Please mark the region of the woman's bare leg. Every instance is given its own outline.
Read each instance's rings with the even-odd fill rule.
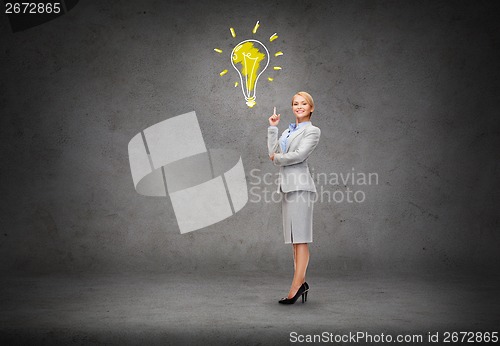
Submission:
[[[294,273],[296,269],[296,244],[292,244],[293,249],[293,253],[294,267]]]
[[[287,298],[292,298],[297,292],[300,287],[304,282],[307,268],[309,260],[309,251],[307,243],[302,243],[300,244],[293,244],[294,248],[294,252],[295,266],[294,275],[291,287]]]

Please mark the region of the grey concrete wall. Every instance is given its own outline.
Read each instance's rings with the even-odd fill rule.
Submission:
[[[66,15],[26,31],[11,33],[6,16],[0,16],[1,197],[0,271],[4,272],[101,271],[155,271],[199,268],[273,270],[291,267],[291,246],[283,244],[279,203],[250,202],[237,215],[202,230],[180,235],[169,199],[139,196],[133,188],[126,145],[136,133],[162,120],[195,110],[208,148],[231,148],[241,153],[250,188],[257,182],[256,176],[278,172],[266,155],[267,118],[275,105],[282,115],[281,132],[293,119],[289,100],[296,91],[309,90],[317,104],[313,122],[322,129],[322,138],[309,163],[316,173],[377,173],[378,185],[324,185],[329,192],[364,191],[364,203],[324,201],[315,205],[314,236],[310,270],[432,270],[493,268],[499,264],[499,161],[500,127],[498,114],[499,76],[499,13],[493,1],[450,3],[442,1],[397,2],[387,1],[253,1],[241,2],[225,1],[82,1]],[[272,84],[264,80],[259,85],[257,106],[248,110],[238,89],[234,89],[235,73],[219,77],[220,70],[231,69],[228,59],[212,52],[217,46],[226,52],[238,42],[227,31],[232,25],[240,38],[248,38],[257,19],[262,24],[255,36],[265,40],[276,31],[280,37],[268,47],[285,52],[280,61],[283,71],[268,73],[276,78]]]

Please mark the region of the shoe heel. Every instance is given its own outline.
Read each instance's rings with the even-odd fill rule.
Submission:
[[[306,302],[305,301],[305,293],[303,293],[302,296],[302,303]]]
[[[306,290],[305,295],[305,301],[307,301],[308,290],[307,292]]]

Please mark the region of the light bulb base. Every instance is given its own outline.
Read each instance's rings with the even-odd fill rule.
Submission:
[[[255,97],[251,97],[249,98],[244,98],[246,99],[246,103],[249,108],[253,108],[251,107],[255,106],[256,102],[255,101]]]

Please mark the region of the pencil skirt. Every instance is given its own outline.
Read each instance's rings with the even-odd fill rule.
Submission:
[[[294,191],[286,193],[282,193],[282,213],[283,223],[284,241],[286,244],[293,243],[311,243],[313,239],[313,207],[316,193],[309,191]]]

